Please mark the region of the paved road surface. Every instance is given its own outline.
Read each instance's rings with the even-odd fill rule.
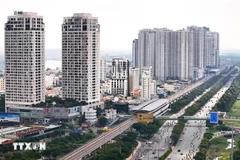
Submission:
[[[156,134],[155,135],[152,141],[154,143],[151,145],[149,145],[144,142],[143,141],[142,146],[137,153],[132,159],[133,160],[137,159],[141,157],[142,160],[154,159],[158,159],[155,157],[159,157],[163,155],[168,149],[171,145],[170,146],[171,141],[170,136],[172,132],[173,128],[177,122],[177,120],[167,120],[159,130],[160,131]],[[171,117],[178,117],[184,114],[186,109],[196,102],[198,100],[206,93],[211,90],[209,89],[207,89],[203,94],[197,97],[191,102],[187,105],[180,111],[177,113],[172,115]],[[154,152],[155,150],[155,154]]]
[[[153,144],[149,145],[144,142],[142,146],[139,150],[137,154],[131,159],[133,160],[137,159],[139,158],[143,160],[151,160],[156,159],[164,154],[171,145],[170,146],[171,141],[170,136],[172,132],[173,128],[177,122],[177,120],[167,120],[164,124],[159,130],[158,134],[155,135],[153,141],[152,139]],[[185,153],[189,152],[189,148],[191,144],[192,148],[192,149],[196,149],[196,147],[195,140],[200,141],[197,143],[200,143],[202,137],[205,132],[205,127],[203,128],[205,125],[205,121],[195,121],[191,120],[193,121],[188,121],[188,123],[185,130],[183,135],[184,139],[189,139],[189,144],[187,143],[182,143],[178,142],[183,145],[182,146],[180,145],[181,148],[187,148],[186,150],[182,150],[178,152],[178,147],[177,149],[178,143],[173,151],[177,152],[176,154],[177,160],[179,160],[179,156],[181,156],[181,153]],[[203,112],[199,112],[195,115],[204,117],[209,116],[209,112],[210,110],[209,106],[213,107],[216,102],[225,92],[230,86],[232,82],[233,81],[229,81],[222,89],[221,91],[214,96],[213,97],[212,101],[210,100],[203,108]],[[191,102],[186,106],[179,112],[177,114],[173,114],[171,117],[178,117],[184,114],[186,109],[196,102],[199,99],[212,88],[208,88],[202,95],[198,96],[195,100]],[[183,137],[182,140],[181,142],[183,142]]]
[[[205,121],[201,121],[189,120],[187,123],[183,132],[178,143],[177,144],[174,148],[172,152],[169,156],[172,160],[182,160],[180,159],[188,160],[192,159],[198,150],[198,148],[205,132],[206,132]],[[230,86],[234,78],[231,78],[228,83],[209,100],[195,116],[202,117],[204,117],[209,116],[209,112],[210,112],[212,107],[213,107],[226,91]]]

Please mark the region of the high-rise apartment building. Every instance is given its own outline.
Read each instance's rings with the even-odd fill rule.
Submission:
[[[62,64],[63,88],[62,86],[63,94],[63,98],[72,98],[79,101],[84,101],[89,104],[94,104],[99,102],[100,98],[100,55],[99,51],[100,47],[100,26],[98,23],[98,18],[94,17],[90,14],[86,13],[75,13],[73,16],[64,18],[62,26]]]
[[[132,67],[139,67],[139,63],[138,65],[139,61],[139,57],[140,58],[138,54],[138,39],[134,39],[133,41],[132,48]]]
[[[137,57],[135,61],[139,63],[135,66],[140,68],[145,67],[152,67],[152,71],[153,75],[156,79],[160,81],[164,81],[166,77],[167,63],[164,62],[167,61],[167,55],[169,44],[170,44],[168,36],[171,30],[165,29],[167,28],[163,28],[161,29],[144,29],[140,31],[139,30],[138,39],[138,46],[137,53],[135,53],[136,57]]]
[[[161,81],[165,81],[169,75],[168,75],[170,65],[171,66],[176,64],[172,63],[171,64],[171,59],[176,57],[171,57],[171,50],[174,48],[171,48],[171,34],[173,31],[166,28],[163,28],[159,29],[154,29],[155,33],[156,31],[155,40],[155,50],[154,48],[155,53],[153,57],[154,57],[153,74],[156,80]]]
[[[101,81],[105,81],[106,79],[106,66],[107,68],[106,64],[106,60],[102,58],[100,60],[100,79]]]
[[[152,71],[154,79],[158,81],[164,81],[169,78],[174,79],[187,80],[191,80],[193,75],[193,51],[192,47],[193,47],[192,41],[193,36],[191,31],[184,30],[178,31],[173,31],[166,28],[162,28],[158,29],[149,30],[151,29],[146,29],[139,31],[138,42],[138,53],[137,53],[140,57],[140,63],[139,68],[148,67],[152,67]]]
[[[201,27],[194,26],[191,26],[187,27],[188,31],[192,31],[193,33],[193,54],[194,52],[193,59],[193,67],[194,73],[193,78],[196,80],[203,77],[204,75],[204,71],[205,67],[204,64],[205,48],[206,30],[205,28]]]
[[[129,61],[127,59],[121,58],[114,58],[112,61],[112,73],[113,71],[111,82],[111,94],[116,95],[122,95],[126,97],[127,95],[128,97],[130,92],[129,75]]]
[[[43,17],[38,15],[37,13],[27,12],[19,12],[15,11],[13,16],[8,16],[7,24],[5,22],[5,66],[6,94],[5,98],[6,104],[6,111],[9,111],[13,109],[19,109],[19,107],[30,107],[34,104],[45,102],[45,25],[43,21]]]
[[[155,80],[152,79],[152,67],[142,67],[142,71],[141,69],[142,75],[141,73],[142,78],[141,91],[141,96],[143,99],[147,99],[149,100],[151,99],[151,95],[156,94],[156,84]]]
[[[220,62],[219,57],[219,34],[217,32],[213,32],[209,31],[206,34],[206,39],[205,58],[204,60],[205,64],[203,64],[207,67],[208,66],[216,67],[219,67],[219,60]]]
[[[177,63],[172,65],[176,65],[177,71],[177,78],[180,80],[192,80],[193,76],[193,32],[183,29],[183,30],[176,31],[177,37],[176,50],[177,55],[175,55],[177,59]]]
[[[156,81],[162,82],[168,79],[191,80],[197,80],[205,75],[204,74],[206,65],[214,65],[219,66],[219,52],[218,35],[215,31],[214,33],[209,31],[209,28],[205,27],[190,26],[186,29],[176,31],[170,30],[166,28],[154,29],[146,29],[140,30],[138,35],[138,39],[133,41],[133,62],[139,62],[137,67],[141,68],[146,67],[152,67],[153,77]],[[135,49],[138,44],[137,50]]]
[[[140,75],[140,69],[138,68],[134,68],[134,67],[130,69],[130,91],[138,90],[139,89]]]
[[[155,65],[154,61],[155,55],[154,49],[155,45],[155,31],[150,29],[145,29],[140,31],[139,30],[138,39],[138,56],[139,54],[138,60],[139,64],[135,67],[141,68],[144,67],[148,67],[152,66],[153,70],[153,74],[155,70],[154,63]]]

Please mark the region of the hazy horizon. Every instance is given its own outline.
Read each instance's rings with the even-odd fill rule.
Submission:
[[[100,49],[100,54],[108,54],[110,52],[124,52],[122,53],[126,52],[124,53],[129,52],[131,54],[132,54],[132,50],[122,49],[117,49],[107,48],[103,48],[105,49]],[[220,54],[223,53],[240,53],[240,49],[222,49],[221,51],[220,49]],[[55,51],[61,52],[61,48],[45,48],[46,52],[50,52]],[[0,55],[3,55],[4,53],[4,49],[0,49]]]

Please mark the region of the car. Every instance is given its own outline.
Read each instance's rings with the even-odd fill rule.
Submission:
[[[152,154],[155,154],[157,152],[153,151]]]
[[[179,150],[178,148],[178,152],[181,152],[180,148]]]
[[[179,140],[182,141],[182,139]]]
[[[183,155],[183,153],[180,154]]]
[[[153,142],[150,141],[146,142],[146,144],[153,144],[151,143]]]
[[[0,122],[7,122],[9,121],[4,118],[6,117],[0,117]]]
[[[171,157],[168,157],[168,160],[171,160]]]
[[[184,132],[181,134],[186,134]]]

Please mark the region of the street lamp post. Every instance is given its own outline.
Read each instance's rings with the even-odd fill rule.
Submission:
[[[233,133],[234,135],[233,130],[233,124],[232,126],[232,132],[231,145],[231,160],[233,160],[233,150],[234,152],[233,147]]]

